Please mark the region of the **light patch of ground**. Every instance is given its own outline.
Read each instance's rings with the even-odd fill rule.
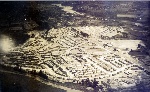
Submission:
[[[74,14],[81,15],[85,15],[82,13],[80,13],[73,10],[73,7],[69,6],[63,6],[60,4],[52,4],[58,6],[62,8],[63,8],[63,9],[65,12]]]
[[[117,14],[117,17],[125,17],[132,18],[136,18],[137,16],[136,15],[126,14]]]
[[[121,49],[124,49],[129,48],[130,50],[133,49],[131,50],[136,50],[138,46],[138,44],[142,44],[140,45],[145,46],[143,42],[140,40],[110,40],[112,41],[108,40],[105,40],[105,42],[111,43],[113,46],[114,47]]]

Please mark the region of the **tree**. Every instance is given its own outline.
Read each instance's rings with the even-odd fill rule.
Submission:
[[[98,81],[96,81],[95,77],[93,83],[93,88],[96,88],[98,85]]]
[[[48,79],[48,76],[46,74],[45,75],[41,69],[38,74],[39,76],[45,79]]]

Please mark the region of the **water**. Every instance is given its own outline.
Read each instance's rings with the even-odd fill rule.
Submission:
[[[55,88],[51,86],[41,83],[33,78],[22,75],[9,73],[7,72],[0,72],[0,92],[66,92],[66,91],[61,89]]]

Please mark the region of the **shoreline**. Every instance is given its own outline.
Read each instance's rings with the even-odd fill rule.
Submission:
[[[69,91],[74,92],[85,92],[80,90],[70,88],[68,87],[65,86],[67,85],[63,86],[58,82],[51,82],[53,81],[49,79],[45,79],[37,75],[30,74],[26,73],[22,73],[18,71],[13,70],[13,67],[7,66],[3,66],[5,65],[0,64],[0,70],[1,68],[0,72],[2,72],[3,74],[3,72],[11,74],[23,76],[34,79],[35,80],[39,82],[48,86],[51,86],[55,88],[65,90],[67,92],[71,92]],[[6,69],[8,70],[4,69],[4,68],[8,68]],[[11,70],[7,69],[10,68]]]

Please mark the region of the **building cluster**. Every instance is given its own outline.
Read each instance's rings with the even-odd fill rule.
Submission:
[[[117,35],[117,29],[116,27],[112,28],[106,28],[102,26],[98,27],[71,27],[55,29],[52,29],[45,34],[40,34],[36,35],[28,40],[28,41],[19,48],[16,49],[9,54],[9,61],[13,64],[19,66],[21,66],[23,70],[30,71],[41,72],[45,74],[50,79],[55,80],[61,82],[73,82],[79,83],[87,79],[91,80],[95,80],[95,79],[100,82],[102,81],[106,83],[107,79],[113,78],[119,78],[123,77],[128,74],[125,73],[124,76],[118,77],[114,77],[122,73],[126,72],[126,70],[130,69],[134,63],[133,64],[133,59],[131,59],[131,57],[126,58],[126,55],[120,53],[110,49],[105,48],[104,44],[108,44],[108,41],[105,42],[103,39],[99,40],[99,35],[107,35],[111,36],[109,32],[115,33],[115,31]],[[109,48],[114,48],[112,44]],[[45,39],[47,39],[50,38],[49,42]],[[124,30],[120,29],[120,33]],[[84,34],[89,35],[87,36],[83,36]],[[119,27],[118,30],[119,32]]]

